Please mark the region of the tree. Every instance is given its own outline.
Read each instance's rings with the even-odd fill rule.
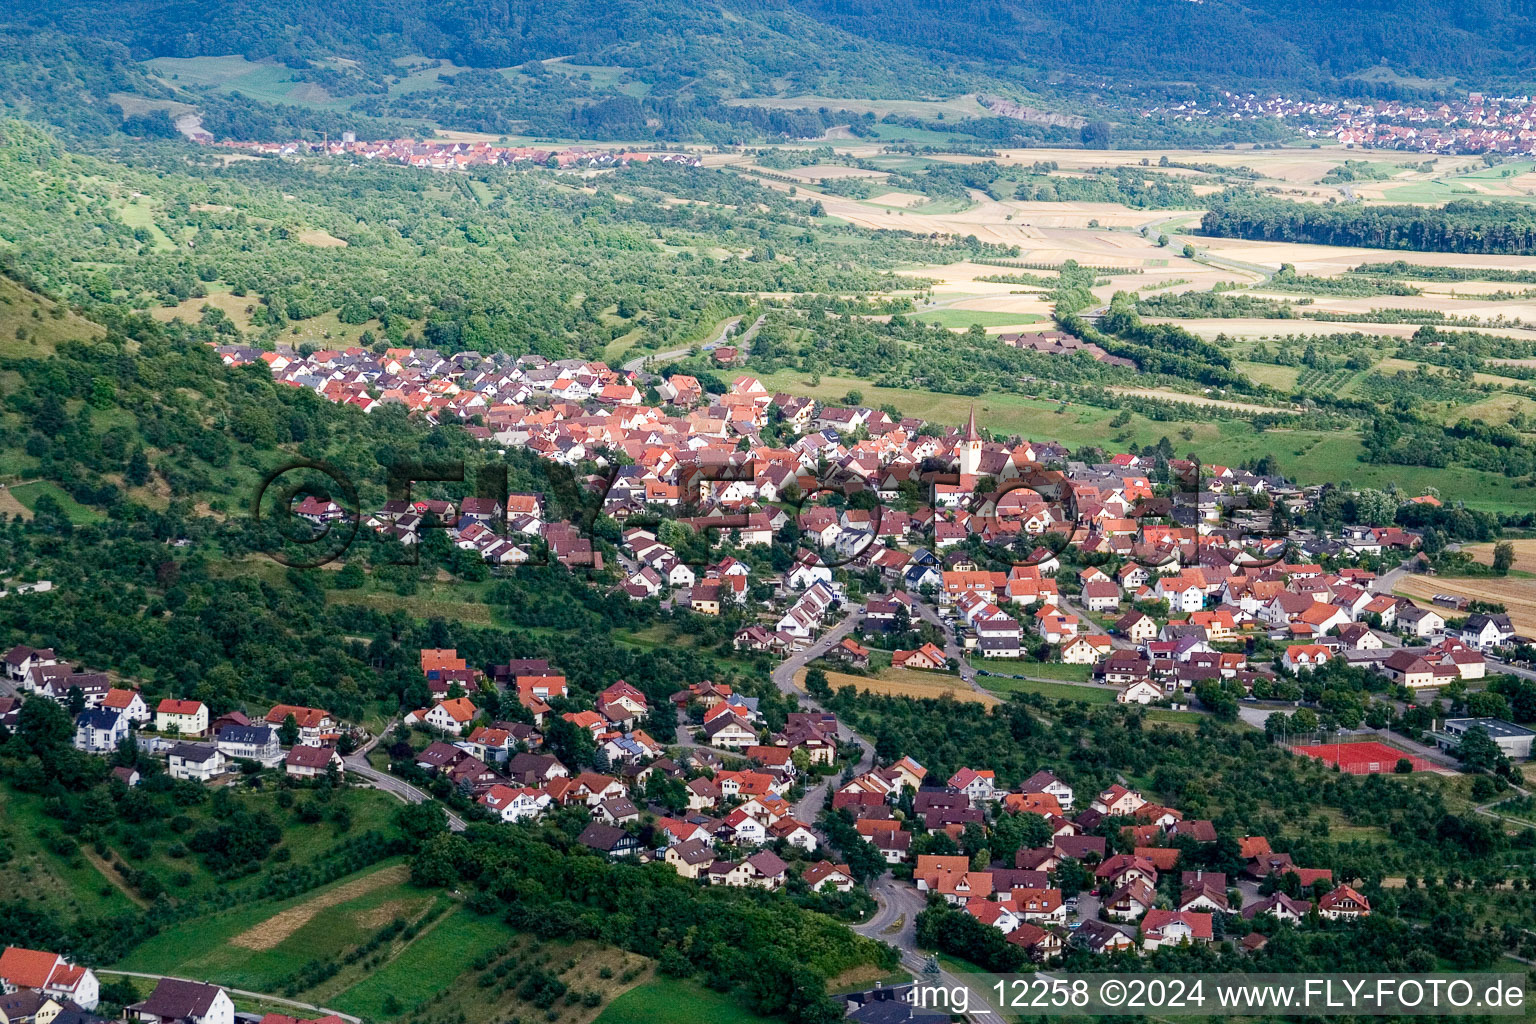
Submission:
[[[1492,559],[1492,568],[1498,575],[1507,575],[1515,560],[1515,553],[1513,544],[1508,541],[1501,541],[1495,544]]]
[[[1509,766],[1509,761],[1486,730],[1480,726],[1474,726],[1464,733],[1454,753],[1467,770],[1491,773],[1501,772]]]
[[[294,714],[288,713],[279,727],[279,740],[282,745],[292,747],[298,743],[300,736],[300,729]]]
[[[1183,247],[1182,253],[1185,258],[1194,259],[1197,253],[1197,251],[1194,245],[1190,243],[1186,243]]]

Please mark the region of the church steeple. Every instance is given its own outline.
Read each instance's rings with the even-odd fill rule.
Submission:
[[[982,451],[982,443],[976,426],[974,404],[972,404],[964,434],[956,445],[959,472],[963,475],[975,475],[979,469]]]

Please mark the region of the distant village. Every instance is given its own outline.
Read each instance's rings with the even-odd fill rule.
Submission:
[[[493,145],[485,142],[401,139],[358,141],[352,132],[346,132],[340,141],[314,141],[297,140],[284,142],[221,141],[217,145],[262,155],[285,157],[322,155],[337,156],[349,155],[365,161],[381,161],[434,170],[460,170],[472,167],[548,166],[569,169],[622,167],[651,162],[693,167],[700,166],[700,158],[692,153],[642,151],[577,147],[560,148]],[[214,145],[211,135],[197,140]]]
[[[1366,148],[1391,149],[1426,153],[1536,155],[1536,100],[1531,97],[1489,97],[1477,92],[1455,100],[1427,103],[1385,100],[1297,100],[1284,97],[1224,92],[1215,103],[1180,102],[1145,110],[1144,116],[1161,115],[1192,121],[1213,117],[1248,119],[1271,118],[1291,123],[1306,136]]]

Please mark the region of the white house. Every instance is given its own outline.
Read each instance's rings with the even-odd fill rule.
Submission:
[[[195,982],[164,978],[157,982],[155,990],[147,1000],[124,1008],[124,1016],[127,1021],[145,1024],[234,1024],[234,1006],[227,993],[219,987]]]
[[[90,753],[110,753],[128,734],[128,721],[125,715],[105,708],[84,710],[77,718],[74,745],[77,749]]]
[[[208,783],[226,770],[227,758],[214,745],[182,743],[171,749],[168,756],[168,774],[175,779]]]
[[[59,954],[8,946],[0,955],[0,993],[11,994],[23,989],[39,991],[56,1000],[68,1000],[87,1011],[94,1010],[99,1003],[99,982],[93,972],[86,968],[72,964]]]
[[[550,805],[550,798],[547,792],[529,787],[511,787],[503,785],[492,785],[478,801],[507,822],[515,822],[538,817]]]
[[[161,700],[156,710],[155,725],[156,731],[189,736],[202,736],[207,732],[209,721],[208,707],[201,702],[168,698]]]

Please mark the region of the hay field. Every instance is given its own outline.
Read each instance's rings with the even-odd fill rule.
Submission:
[[[990,705],[1000,703],[996,697],[976,691],[954,676],[932,672],[887,668],[874,677],[862,676],[828,670],[826,674],[830,686],[835,690],[844,686],[854,686],[859,692],[890,696],[936,699],[948,695],[959,701],[982,703]],[[794,677],[795,686],[803,690],[806,669],[800,669]]]
[[[1536,579],[1522,578],[1463,578],[1431,577],[1410,575],[1401,580],[1394,592],[1420,599],[1420,603],[1428,605],[1434,594],[1449,594],[1480,600],[1500,602],[1506,606],[1512,623],[1519,632],[1529,635],[1536,632]]]
[[[1513,568],[1517,571],[1536,573],[1536,538],[1509,540],[1516,554]],[[1462,549],[1478,561],[1491,566],[1494,546],[1492,542],[1463,545]],[[1535,588],[1536,581],[1532,581]]]

